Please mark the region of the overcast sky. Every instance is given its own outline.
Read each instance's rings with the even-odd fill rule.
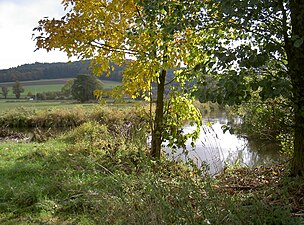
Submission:
[[[39,50],[35,52],[35,43],[32,39],[33,28],[34,28],[38,25],[38,21],[44,17],[48,16],[50,18],[60,18],[64,15],[63,8],[61,4],[61,0],[0,0],[0,69],[6,69],[28,63],[43,62],[64,62],[68,61],[66,54],[58,51],[53,51],[48,53],[44,50]]]

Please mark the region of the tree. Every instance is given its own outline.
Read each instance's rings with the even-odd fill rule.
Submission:
[[[29,98],[33,97],[33,94],[30,90],[27,94],[27,95]]]
[[[102,88],[102,84],[100,80],[96,79],[97,78],[91,75],[78,75],[76,79],[74,81],[71,88],[71,93],[73,97],[83,103],[84,102],[95,99],[94,92],[94,91]]]
[[[24,89],[21,84],[21,83],[17,81],[17,83],[16,81],[12,88],[13,89],[13,93],[14,93],[17,99],[19,99],[21,95],[21,93],[25,92],[24,91]]]
[[[110,1],[104,0],[81,1],[77,0],[63,0],[65,9],[71,9],[61,20],[51,19],[44,19],[39,21],[39,25],[36,29],[36,47],[51,50],[57,48],[66,52],[68,56],[77,56],[83,59],[92,58],[94,74],[101,74],[105,71],[109,71],[109,61],[121,66],[127,62],[127,67],[123,72],[123,78],[124,88],[122,94],[128,94],[134,98],[141,96],[151,102],[151,118],[150,125],[152,133],[151,150],[151,155],[156,158],[160,158],[161,146],[165,139],[169,140],[172,145],[184,146],[184,138],[180,135],[184,120],[197,122],[198,127],[192,134],[187,134],[187,137],[197,138],[201,121],[199,111],[193,106],[191,97],[188,92],[182,92],[185,88],[186,81],[190,79],[190,69],[197,64],[196,59],[201,53],[200,48],[195,41],[197,37],[197,32],[202,15],[202,2],[197,0],[114,0]],[[165,95],[165,85],[171,81],[166,81],[168,68],[179,68],[183,65],[188,65],[184,69],[175,72],[175,80],[180,82],[180,87],[173,87],[169,95]],[[152,87],[154,83],[157,89],[156,102],[156,108],[154,116],[152,110]],[[127,56],[133,59],[127,61]]]
[[[219,34],[218,39],[221,42],[216,43],[213,53],[217,60],[212,62],[216,65],[217,71],[213,71],[209,70],[210,73],[215,72],[218,79],[217,90],[209,93],[205,97],[222,102],[231,104],[236,103],[238,104],[251,98],[250,92],[258,90],[262,99],[272,98],[280,96],[290,99],[293,105],[294,121],[294,152],[291,169],[291,175],[304,175],[304,81],[304,2],[300,0],[289,0],[267,1],[249,0],[245,1],[231,0],[224,1],[214,0],[208,1],[209,5],[208,10],[209,16],[213,18],[212,23],[213,29],[218,30],[227,29],[230,31]]]
[[[70,79],[67,81],[66,82],[62,88],[61,91],[64,95],[64,96],[69,97],[70,97],[70,96],[72,93],[72,87],[74,83],[75,79]]]
[[[2,90],[2,94],[6,100],[9,90],[8,87],[4,86],[1,87]]]

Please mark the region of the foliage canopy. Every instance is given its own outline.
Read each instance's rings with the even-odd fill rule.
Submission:
[[[212,26],[217,30],[221,30],[225,29],[230,32],[222,32],[218,33],[219,42],[215,43],[213,53],[215,57],[214,62],[216,66],[206,68],[207,72],[218,80],[211,85],[207,82],[210,76],[202,76],[202,84],[204,91],[200,93],[201,100],[211,100],[231,104],[239,104],[250,99],[254,93],[258,93],[263,101],[269,98],[282,97],[290,101],[293,109],[294,117],[294,153],[292,167],[292,175],[304,175],[304,138],[303,134],[304,126],[304,115],[303,111],[304,99],[304,90],[303,86],[304,80],[304,33],[303,29],[304,23],[304,5],[303,1],[294,0],[290,1],[281,0],[277,1],[262,1],[252,0],[244,1],[230,0],[226,1],[212,0],[208,2],[208,13],[210,17],[215,18],[212,22]]]
[[[24,91],[24,89],[21,84],[21,83],[17,81],[18,82],[14,82],[16,83],[12,86],[13,92],[15,95],[17,99],[19,99],[21,95],[21,93],[25,92]]]
[[[4,86],[2,88],[1,86],[2,94],[6,100],[9,90],[8,87]]]
[[[73,97],[83,103],[84,102],[95,99],[94,92],[96,90],[98,90],[102,88],[102,82],[95,77],[91,75],[78,75],[74,81],[73,79],[73,82],[71,86],[71,93]]]

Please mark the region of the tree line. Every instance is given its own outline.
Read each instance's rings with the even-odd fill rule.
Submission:
[[[82,61],[84,62],[78,61],[67,63],[39,63],[37,62],[33,64],[27,64],[12,68],[3,70],[0,70],[0,83],[8,82],[25,81],[45,79],[75,78],[78,74],[92,74],[92,71],[90,67],[90,61],[88,60]],[[111,62],[110,76],[107,75],[107,73],[102,73],[99,79],[105,80],[109,80],[121,82],[122,78],[122,71],[125,65],[119,66]]]

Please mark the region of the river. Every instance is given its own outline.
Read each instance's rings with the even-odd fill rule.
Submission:
[[[224,133],[221,127],[228,122],[226,116],[218,116],[214,117],[210,117],[203,120],[203,124],[201,127],[200,137],[195,143],[195,147],[193,150],[189,139],[186,145],[189,152],[187,158],[181,149],[177,150],[174,154],[169,148],[165,149],[169,156],[177,160],[179,159],[186,160],[190,158],[193,162],[199,166],[201,166],[205,163],[208,165],[210,174],[214,175],[222,171],[227,166],[236,164],[242,166],[254,167],[262,165],[266,166],[279,162],[280,158],[278,152],[278,146],[272,144],[260,142],[257,143],[253,142],[249,142],[246,138],[239,137],[227,131]],[[184,132],[186,133],[191,132],[194,128],[190,126],[184,126]],[[207,122],[213,124],[210,126],[206,126]]]

